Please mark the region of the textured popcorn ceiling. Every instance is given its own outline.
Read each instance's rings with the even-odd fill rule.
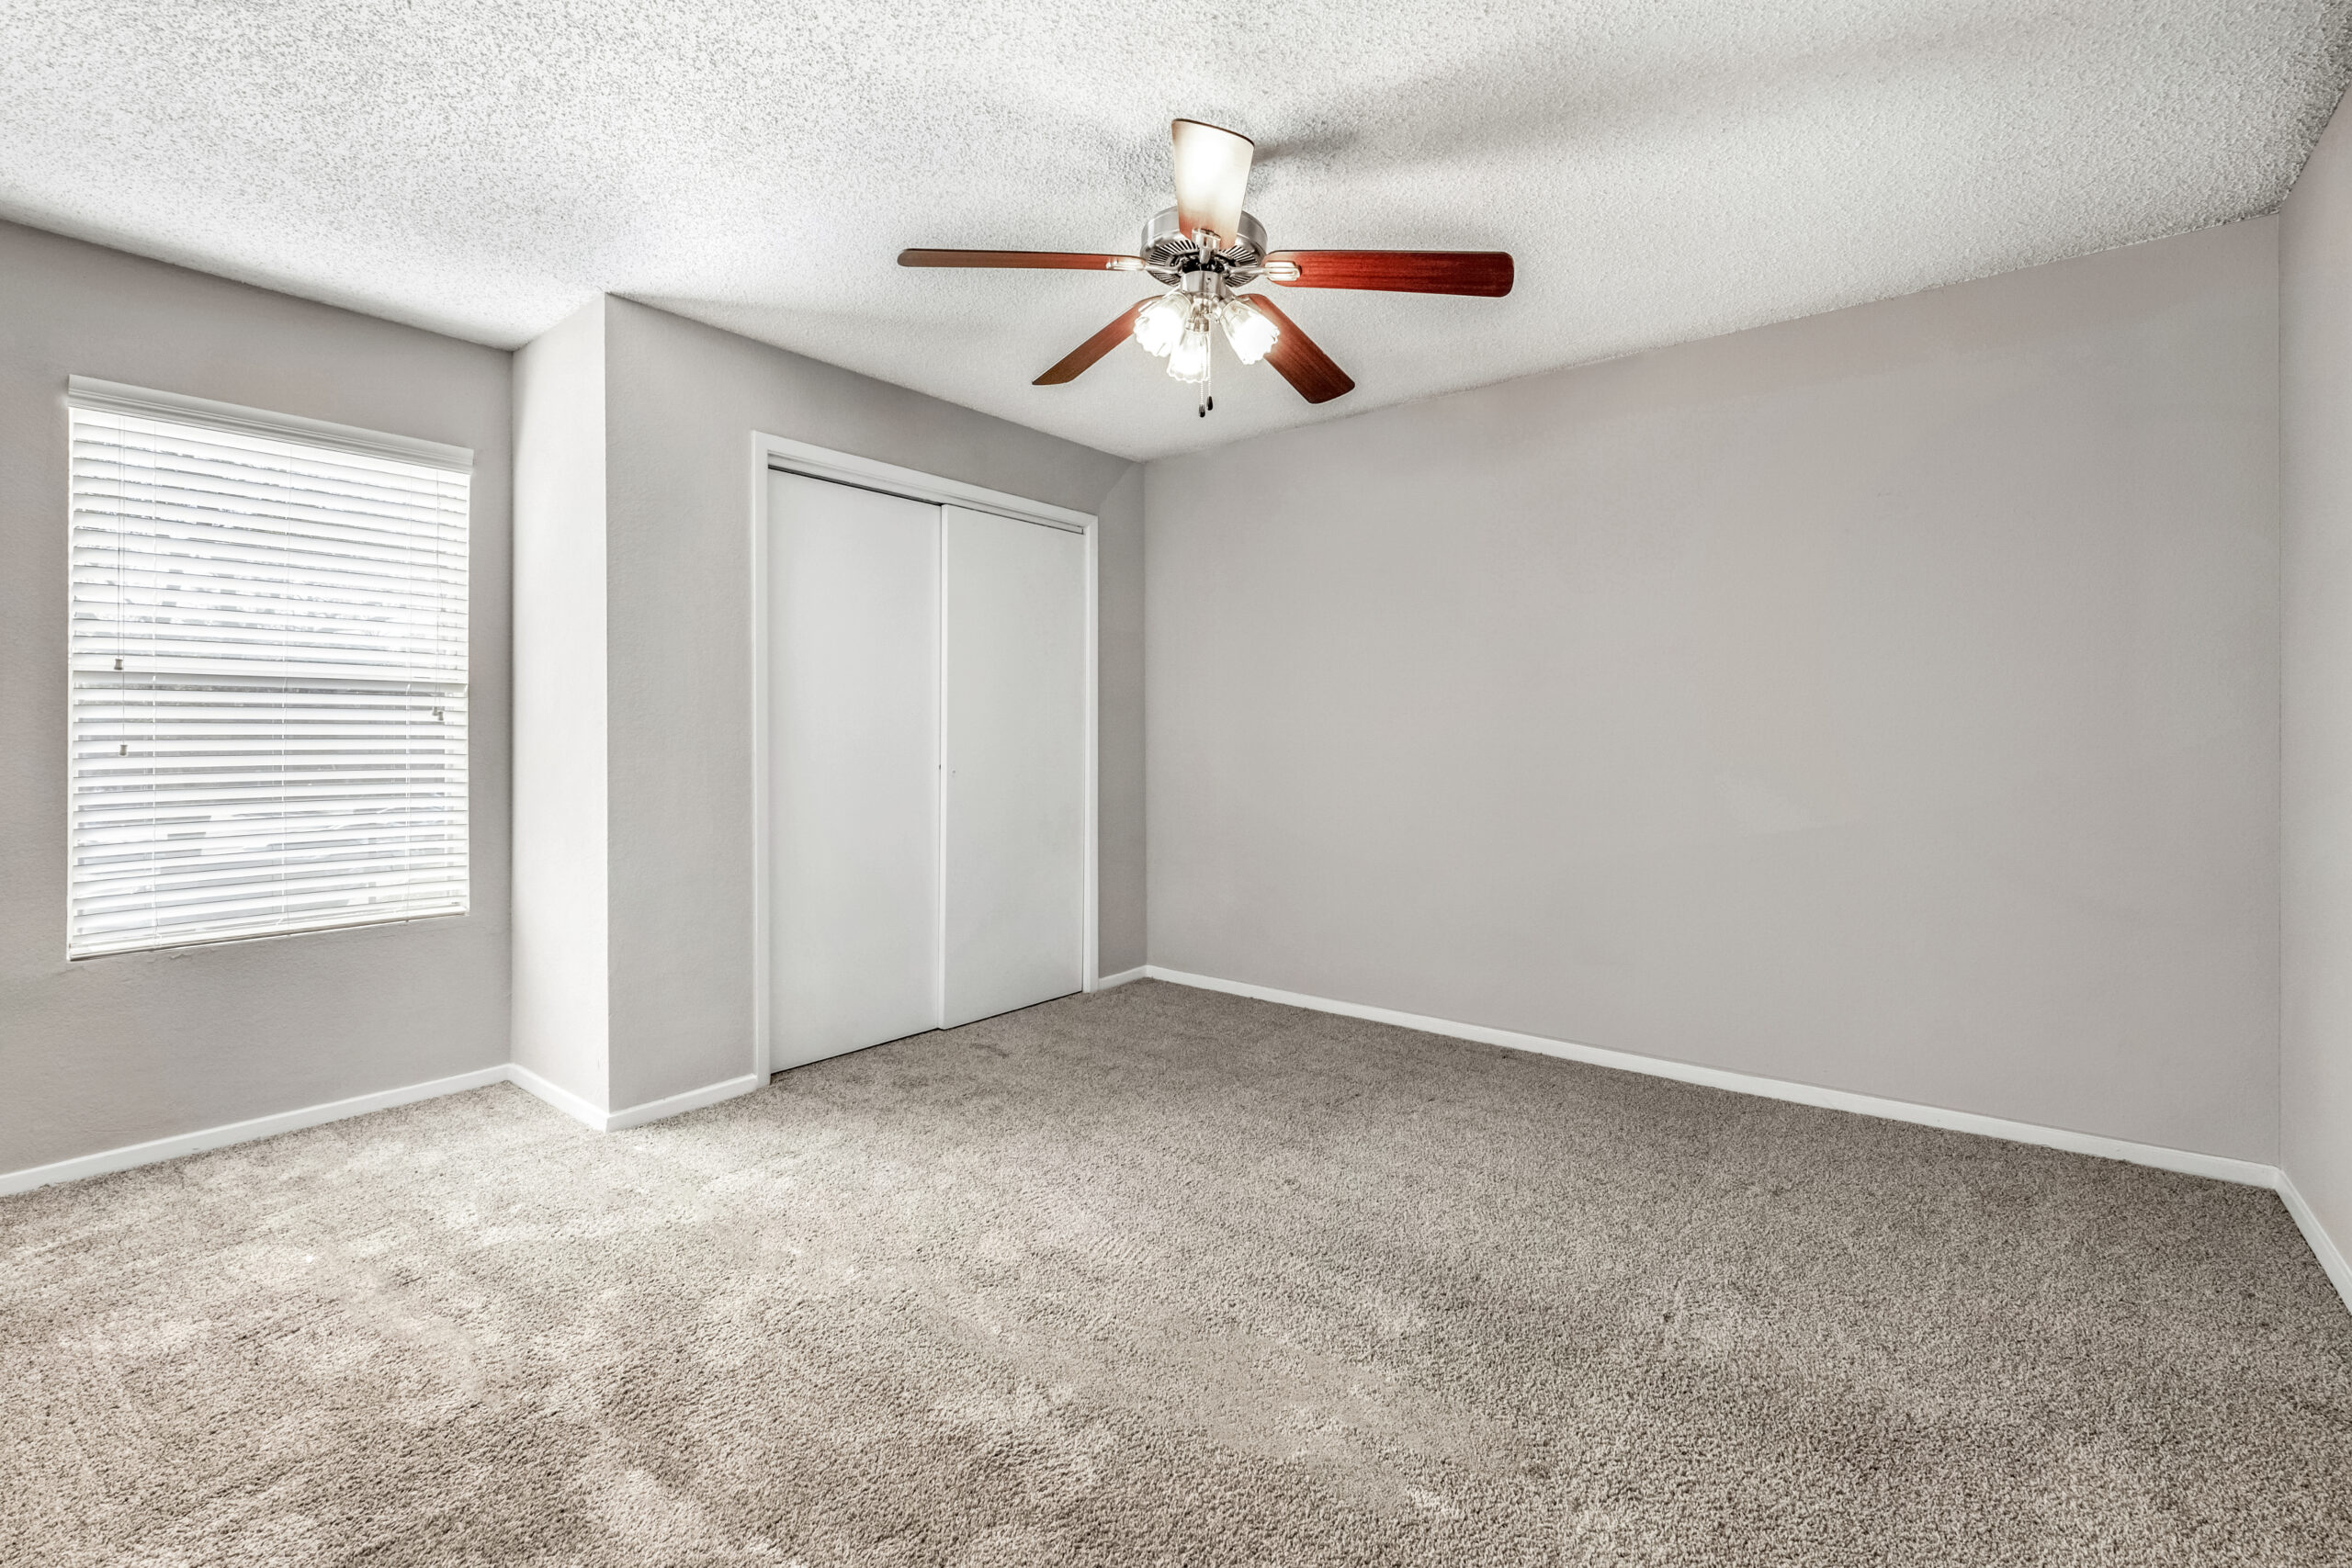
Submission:
[[[1127,456],[1151,455],[2005,270],[2265,211],[2282,197],[2343,85],[2350,0],[1609,0],[1550,6],[1433,0],[1148,6],[1099,0],[736,3],[435,0],[0,0],[0,216],[506,346],[526,342],[601,289],[625,295]],[[1355,394],[1310,411],[1267,368],[1222,364],[1212,417],[1132,346],[1063,389],[1026,383],[1147,289],[1114,275],[909,272],[892,265],[902,245],[1123,249],[1169,191],[1165,123],[1180,113],[1246,130],[1261,146],[1250,202],[1277,246],[1507,248],[1519,257],[1519,288],[1503,301],[1280,290],[1280,301],[1359,381]]]

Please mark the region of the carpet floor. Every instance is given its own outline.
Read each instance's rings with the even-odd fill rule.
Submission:
[[[597,1135],[504,1086],[0,1201],[0,1561],[11,1564],[1132,1565],[1521,1564],[2340,1564],[2352,1562],[2352,1323],[2272,1193],[2049,1151],[1781,1104],[1147,981],[809,1066],[720,1107],[634,1132]]]

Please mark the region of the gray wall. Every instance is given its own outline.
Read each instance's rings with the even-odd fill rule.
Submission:
[[[752,1033],[750,552],[752,433],[786,436],[1103,516],[1103,570],[1132,573],[1141,562],[1132,538],[1140,509],[1116,493],[1132,468],[1127,461],[646,307],[606,301],[608,722],[612,1102],[621,1108],[694,1090],[749,1071]],[[1133,720],[1106,721],[1102,840],[1125,848],[1103,859],[1105,882],[1141,874],[1132,851],[1142,816],[1139,761],[1122,751],[1139,737]],[[1103,584],[1103,639],[1123,694],[1136,689],[1136,586],[1124,581]],[[1105,968],[1135,953],[1140,890],[1121,881],[1103,894],[1126,928],[1104,936]]]
[[[0,224],[0,1172],[497,1065],[508,1055],[508,355],[11,225]],[[475,448],[471,578],[471,912],[460,918],[67,962],[65,957],[67,440],[63,391],[74,373],[460,445]]]
[[[514,732],[513,1056],[516,1064],[602,1110],[609,1110],[606,649],[605,308],[601,297],[517,353],[514,362]]]
[[[1138,464],[1131,467],[1096,508],[1102,531],[1098,543],[1098,768],[1101,817],[1098,833],[1099,894],[1099,972],[1110,977],[1147,963],[1147,876],[1145,615],[1145,468]]]
[[[2286,582],[2284,831],[2284,975],[2280,1164],[2343,1254],[2352,1254],[2352,116],[2339,110],[2283,209],[2281,251]]]
[[[1151,463],[1147,471],[1149,944],[1155,964],[1632,1052],[2248,1160],[2271,1161],[2277,1135],[2278,642],[2277,227],[2267,219]]]

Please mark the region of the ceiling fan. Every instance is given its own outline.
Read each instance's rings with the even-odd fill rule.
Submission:
[[[1201,389],[1200,415],[1212,410],[1212,327],[1220,328],[1244,365],[1267,361],[1310,403],[1326,402],[1353,389],[1354,382],[1270,299],[1236,291],[1261,278],[1291,287],[1500,297],[1511,291],[1513,258],[1501,252],[1396,251],[1269,251],[1263,226],[1241,208],[1255,144],[1241,134],[1182,118],[1171,125],[1176,205],[1153,216],[1144,227],[1140,254],[1011,251],[908,249],[898,257],[900,266],[1066,269],[1148,274],[1169,289],[1136,303],[1035,379],[1036,386],[1073,381],[1130,334],[1149,353],[1166,359],[1170,377]]]

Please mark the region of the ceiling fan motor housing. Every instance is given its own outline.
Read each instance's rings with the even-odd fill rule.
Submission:
[[[1210,249],[1181,230],[1177,209],[1171,206],[1154,215],[1145,225],[1140,247],[1146,271],[1163,284],[1177,285],[1187,273],[1206,272],[1221,276],[1227,284],[1240,285],[1255,279],[1263,270],[1268,249],[1264,230],[1257,220],[1244,210],[1238,223],[1239,234],[1234,243],[1221,250]]]

